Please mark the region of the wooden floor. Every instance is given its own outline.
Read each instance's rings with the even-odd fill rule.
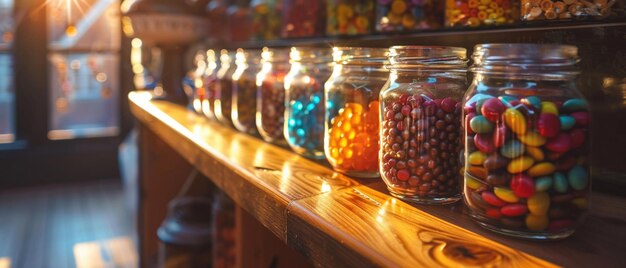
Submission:
[[[134,244],[133,227],[133,219],[126,206],[121,184],[118,180],[103,181],[22,189],[0,191],[0,268],[11,267],[37,268],[42,267],[137,267],[137,256]]]

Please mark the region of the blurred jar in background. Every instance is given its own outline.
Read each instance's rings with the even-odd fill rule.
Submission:
[[[283,0],[283,11],[282,34],[281,32],[282,37],[314,37],[321,36],[325,33],[326,13],[326,1],[294,0]]]
[[[326,33],[329,35],[350,35],[367,34],[371,33],[374,19],[374,1],[344,0],[327,0],[327,14]]]
[[[256,85],[257,87],[257,107],[256,120],[257,128],[261,136],[265,141],[281,145],[286,145],[283,132],[285,104],[285,89],[284,85],[285,77],[289,71],[290,66],[289,61],[289,54],[290,50],[286,48],[270,48],[263,48],[262,55],[261,69],[257,75]]]
[[[437,0],[377,0],[376,13],[376,32],[396,32],[417,30],[424,29],[436,29],[442,27],[444,18],[444,9],[445,1]]]
[[[232,111],[231,115],[235,128],[240,131],[252,135],[257,135],[256,120],[256,106],[257,102],[256,97],[256,75],[259,70],[260,56],[260,51],[253,49],[244,50],[238,48],[235,61],[237,68],[232,77],[233,82],[232,97]]]
[[[253,0],[251,4],[252,16],[252,30],[253,32],[252,39],[257,40],[271,40],[276,39],[280,36],[280,32],[282,13],[282,2],[279,0]]]

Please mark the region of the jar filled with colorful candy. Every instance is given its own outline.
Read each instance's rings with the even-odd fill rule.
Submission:
[[[327,16],[326,31],[327,35],[349,35],[368,34],[372,32],[372,27],[374,24],[374,10],[375,6],[374,1],[352,0],[327,0]]]
[[[211,119],[215,118],[213,110],[216,91],[219,82],[217,78],[217,74],[219,67],[219,61],[216,55],[215,50],[210,49],[206,51],[206,67],[205,71],[203,75],[203,84],[205,91],[205,96],[202,102],[202,113],[207,117]]]
[[[550,21],[584,19],[589,19],[600,20],[617,18],[625,16],[625,11],[626,1],[622,0],[566,0],[562,1],[552,0],[521,0],[522,10],[522,20],[527,21]]]
[[[467,87],[467,60],[465,48],[447,47],[397,46],[390,48],[389,54],[390,66],[389,80],[380,93],[381,106],[380,159],[380,172],[391,194],[406,201],[428,204],[445,204],[460,200],[460,177],[461,165],[459,159],[462,147],[460,135],[461,100]]]
[[[513,24],[519,22],[520,14],[519,1],[513,0],[446,0],[446,10],[445,14],[446,20],[446,26],[451,27],[467,27],[490,26]]]
[[[376,15],[376,30],[379,32],[393,32],[429,29],[437,29],[442,27],[444,20],[444,9],[445,1],[437,0],[377,0]]]
[[[261,69],[257,75],[256,82],[257,90],[256,121],[257,129],[260,135],[265,141],[281,145],[286,145],[283,128],[284,124],[285,98],[285,77],[290,70],[289,57],[290,49],[286,48],[274,48],[270,49],[266,47],[262,51]]]
[[[563,45],[513,44],[485,44],[475,46],[473,58],[475,62],[471,69],[475,78],[464,98],[464,124],[465,154],[464,199],[470,210],[470,215],[486,228],[501,233],[519,237],[541,239],[558,239],[570,236],[587,209],[590,195],[590,117],[588,104],[577,90],[575,79],[578,73],[575,66],[579,59],[576,47]]]
[[[389,73],[385,66],[387,62],[387,49],[379,48],[337,47],[332,50],[335,63],[332,75],[325,85],[326,110],[324,146],[326,158],[334,169],[348,175],[358,177],[378,177],[379,123],[379,93],[389,77]]]
[[[312,0],[283,0],[282,27],[281,36],[285,38],[290,37],[318,37],[324,35],[326,27],[326,1],[322,0],[310,1]]]
[[[290,54],[291,68],[285,79],[286,102],[284,134],[288,144],[295,152],[306,157],[317,159],[324,159],[324,119],[325,112],[324,89],[324,84],[331,74],[332,54],[332,50],[328,48],[297,48],[293,47]]]
[[[236,65],[234,63],[235,53],[222,49],[220,52],[220,68],[217,73],[217,82],[214,93],[214,114],[218,121],[224,124],[232,126],[231,112],[232,100],[232,77],[236,69]]]
[[[252,0],[251,4],[252,16],[252,24],[253,40],[270,40],[277,39],[280,35],[282,11],[282,1],[278,0]]]
[[[256,95],[257,91],[256,84],[256,76],[259,70],[261,54],[259,50],[251,49],[244,50],[238,48],[235,58],[235,62],[237,67],[232,77],[233,84],[232,93],[232,109],[231,118],[236,129],[242,132],[252,135],[257,135],[256,120],[256,106],[257,102]]]

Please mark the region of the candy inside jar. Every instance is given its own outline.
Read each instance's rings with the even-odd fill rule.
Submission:
[[[256,81],[257,91],[257,104],[256,123],[258,131],[261,136],[265,141],[281,145],[286,145],[283,128],[284,122],[285,100],[285,77],[290,69],[289,60],[289,54],[290,50],[286,48],[263,48],[262,53],[261,69],[257,75]]]
[[[446,26],[451,27],[473,27],[484,26],[507,25],[513,24],[519,21],[520,15],[519,1],[511,0],[446,0],[446,10],[445,14],[446,22]]]
[[[257,102],[256,95],[257,91],[256,86],[256,76],[259,69],[260,54],[253,50],[249,50],[237,49],[236,61],[237,68],[232,77],[233,82],[232,95],[232,105],[231,118],[236,129],[242,132],[252,135],[257,135],[256,120],[256,106]]]
[[[348,35],[367,34],[371,32],[374,18],[374,1],[333,0],[327,0],[327,16],[326,33],[329,35]]]
[[[376,31],[381,32],[408,31],[422,29],[435,29],[440,28],[443,24],[445,1],[435,0],[377,0],[376,13]]]
[[[588,204],[590,185],[589,162],[589,132],[590,116],[587,103],[576,90],[574,79],[577,72],[572,68],[578,60],[576,48],[571,46],[515,44],[476,45],[474,57],[475,64],[472,68],[476,78],[465,96],[464,111],[465,162],[464,197],[472,216],[483,226],[491,230],[513,236],[540,239],[556,239],[566,237],[573,233],[576,224],[582,216]]]
[[[230,53],[223,48],[220,53],[220,68],[217,73],[217,82],[214,91],[214,113],[219,122],[232,126],[231,112],[232,102],[232,77],[236,69],[236,65],[232,63],[232,62],[235,57],[235,53]]]
[[[204,74],[202,75],[204,88],[204,98],[201,102],[202,112],[206,117],[213,119],[215,116],[213,110],[216,91],[219,82],[217,78],[217,72],[219,68],[219,62],[215,52],[212,48],[206,51],[206,68]]]
[[[462,48],[444,47],[428,47],[410,46],[408,47],[391,47],[390,52],[390,76],[385,88],[381,92],[381,128],[380,169],[382,177],[392,195],[411,202],[430,204],[445,204],[460,200],[459,175],[460,170],[459,155],[461,151],[460,132],[461,99],[467,86],[466,73],[466,50]]]

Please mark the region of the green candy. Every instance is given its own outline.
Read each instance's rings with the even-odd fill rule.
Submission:
[[[477,115],[470,120],[470,127],[474,132],[479,134],[488,133],[492,131],[494,126],[493,123],[488,120],[483,116],[479,115]]]
[[[501,155],[510,159],[516,158],[524,153],[525,149],[524,145],[520,142],[516,140],[511,140],[513,141],[508,142],[505,144],[503,146],[500,150]]]
[[[586,110],[587,108],[587,102],[581,99],[575,98],[574,99],[570,99],[564,102],[562,108],[565,112],[573,112],[577,111]]]
[[[561,124],[561,130],[568,130],[572,128],[575,124],[575,120],[573,117],[565,115],[561,115],[563,116],[559,116],[560,126]]]
[[[537,109],[540,109],[541,107],[541,99],[535,96],[530,96],[525,98],[525,102],[533,106]]]
[[[557,173],[554,173],[554,188],[557,192],[562,193],[563,193],[567,192],[568,188],[568,178],[563,174],[559,172],[555,172]]]
[[[553,181],[552,177],[548,176],[542,176],[544,177],[539,177],[535,182],[535,190],[539,192],[540,191],[546,191],[552,187]]]
[[[569,183],[573,189],[578,190],[582,190],[586,188],[588,183],[588,174],[585,168],[577,165],[572,168],[568,173],[568,179]]]

